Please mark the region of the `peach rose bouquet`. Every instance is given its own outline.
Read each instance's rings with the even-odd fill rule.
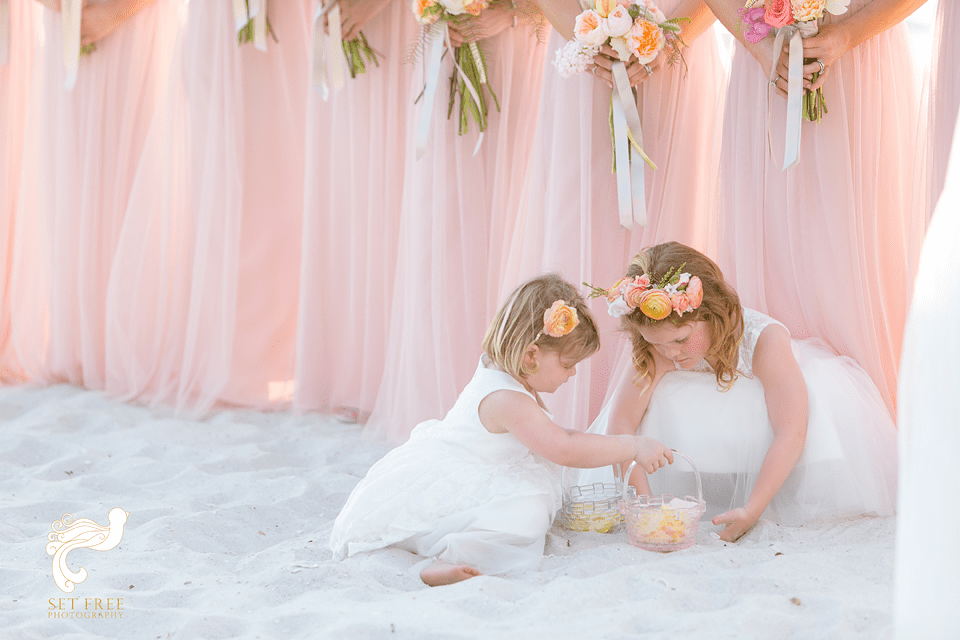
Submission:
[[[454,67],[450,80],[450,93],[448,107],[448,119],[452,114],[455,102],[459,101],[459,117],[458,134],[466,134],[471,117],[476,122],[481,134],[486,129],[489,112],[487,94],[492,98],[495,107],[499,110],[498,100],[487,82],[486,62],[482,51],[476,42],[465,43],[461,46],[453,47],[448,36],[446,23],[453,24],[460,28],[467,27],[471,18],[477,16],[492,4],[491,0],[412,0],[412,10],[415,17],[422,26],[420,48],[424,50],[444,46],[453,50]],[[430,64],[425,94],[429,94],[430,82],[436,82],[436,77],[429,77],[439,71],[439,56],[436,56],[436,64]]]
[[[563,78],[570,77],[585,70],[604,44],[609,44],[617,53],[619,59],[625,64],[635,57],[640,64],[647,64],[653,61],[663,48],[670,48],[673,56],[679,57],[682,44],[680,22],[685,19],[667,20],[661,10],[650,0],[592,0],[587,3],[588,8],[576,17],[574,39],[558,50],[554,64]]]
[[[702,282],[698,277],[682,271],[684,265],[668,270],[658,282],[654,283],[648,274],[622,279],[608,289],[593,286],[585,282],[583,284],[592,290],[588,298],[605,297],[608,305],[608,313],[617,319],[638,309],[646,316],[656,321],[665,319],[673,313],[680,317],[687,312],[695,310],[701,305],[703,298]]]
[[[758,43],[767,37],[772,29],[789,30],[788,38],[796,31],[802,39],[818,34],[818,22],[826,14],[839,15],[846,12],[850,0],[747,0],[745,7],[738,10],[741,22],[745,29],[744,38],[751,43]],[[802,117],[809,121],[820,122],[823,115],[828,113],[822,89],[818,88],[815,92],[805,90],[803,96]],[[803,64],[812,64],[816,59],[804,59]],[[812,77],[815,81],[823,69]]]

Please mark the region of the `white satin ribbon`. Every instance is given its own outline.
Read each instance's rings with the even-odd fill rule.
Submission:
[[[634,222],[642,226],[647,226],[647,217],[645,201],[645,180],[643,163],[636,159],[631,160],[631,145],[645,162],[656,168],[643,151],[642,128],[639,114],[624,63],[618,60],[613,62],[612,69],[614,81],[614,89],[612,95],[615,159],[615,170],[617,179],[618,206],[620,225],[631,230]]]
[[[787,81],[788,86],[785,125],[784,155],[782,171],[795,167],[800,161],[800,154],[802,127],[802,115],[804,94],[802,70],[803,62],[803,53],[802,38],[814,35],[819,31],[816,19],[786,26],[778,30],[774,44],[774,52],[782,51],[784,39],[789,38],[788,76]],[[769,80],[767,117],[768,125],[768,143],[772,152],[773,147],[770,138],[770,110],[769,106],[770,92],[774,89],[772,85],[778,74],[774,63]]]
[[[10,48],[10,13],[9,0],[0,0],[0,65],[5,66],[9,64]]]
[[[345,61],[342,42],[341,14],[337,0],[324,4],[320,3],[315,7],[313,19],[313,86],[320,93],[323,100],[328,100],[331,90],[337,91],[344,86]],[[329,35],[325,26],[324,16],[328,16],[326,22],[329,26]]]
[[[430,26],[425,37],[425,50],[427,50],[425,84],[423,95],[424,102],[419,112],[415,140],[416,156],[418,160],[425,154],[427,141],[429,136],[431,122],[443,53],[448,37],[447,25],[442,20]]]
[[[474,86],[471,80],[462,69],[458,63],[455,55],[453,55],[454,48],[449,37],[449,28],[445,32],[445,38],[447,47],[451,53],[454,67],[457,72],[460,76],[478,108],[480,108],[480,97],[478,92],[478,88]],[[481,84],[486,84],[487,80],[485,69],[479,50],[476,43],[470,43],[466,45],[473,57],[480,74],[479,80]],[[479,150],[484,137],[484,132],[480,130],[472,155],[475,156]]]
[[[249,0],[249,4],[251,9],[250,15],[254,22],[253,27],[253,33],[254,37],[253,42],[256,49],[262,52],[267,52],[266,30],[267,12],[267,0]]]
[[[76,82],[79,62],[81,34],[81,20],[82,0],[61,0],[61,16],[63,43],[63,50],[65,73],[65,86],[66,90],[72,90]]]
[[[238,32],[246,25],[250,18],[248,13],[248,9],[246,0],[233,0],[233,10],[235,25],[235,32]]]

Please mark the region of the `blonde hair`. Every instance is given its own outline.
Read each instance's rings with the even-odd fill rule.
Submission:
[[[724,281],[722,272],[714,262],[698,251],[676,242],[669,242],[645,249],[636,255],[628,268],[626,276],[632,278],[646,273],[652,282],[658,282],[668,270],[677,268],[701,279],[704,299],[699,307],[680,316],[673,312],[663,320],[654,320],[643,314],[639,307],[621,318],[621,330],[630,334],[633,347],[633,361],[638,373],[635,382],[638,386],[645,380],[651,381],[657,372],[651,345],[640,334],[639,328],[670,322],[677,326],[683,326],[698,321],[706,321],[710,329],[711,347],[706,355],[716,359],[715,371],[718,387],[724,391],[728,390],[736,379],[739,360],[738,348],[744,329],[742,310],[737,292]]]
[[[482,344],[483,349],[493,362],[518,379],[537,373],[524,364],[524,355],[529,347],[536,344],[541,348],[569,357],[578,362],[591,355],[599,349],[600,343],[598,331],[584,299],[574,287],[555,274],[547,274],[533,279],[517,287],[508,297],[490,325]],[[544,332],[544,314],[557,300],[561,300],[577,311],[579,322],[573,331],[559,338],[551,336]]]

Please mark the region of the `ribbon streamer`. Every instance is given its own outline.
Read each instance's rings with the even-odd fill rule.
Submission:
[[[446,22],[438,22],[431,25],[426,35],[425,47],[428,53],[427,55],[426,82],[423,95],[424,103],[419,111],[415,143],[416,156],[418,160],[424,155],[429,134],[437,87],[439,80],[439,74],[444,48],[449,37]]]
[[[71,90],[76,84],[80,53],[82,0],[61,0],[61,18],[63,42],[63,51],[65,71],[65,89]]]
[[[5,66],[9,64],[10,50],[10,13],[9,0],[0,0],[0,65]]]
[[[336,91],[344,86],[345,59],[343,55],[341,16],[337,0],[324,4],[318,4],[314,10],[313,23],[313,86],[320,93],[323,100],[327,101],[332,89]],[[326,22],[329,26],[329,35],[325,26],[324,18],[329,13]]]
[[[778,30],[774,44],[774,52],[782,51],[784,39],[789,39],[788,66],[788,94],[786,107],[784,157],[782,171],[795,167],[800,161],[801,132],[804,91],[802,84],[803,51],[802,38],[814,35],[818,32],[818,24],[815,19],[786,26]],[[768,144],[773,155],[773,146],[770,137],[770,93],[773,89],[772,82],[778,76],[775,63],[769,79],[767,118]]]
[[[460,76],[479,110],[481,103],[478,88],[473,85],[471,80],[458,63],[455,55],[452,55],[453,65],[456,71]],[[480,82],[486,85],[486,77],[485,70],[479,50],[475,43],[468,43],[468,48],[475,61],[480,72]],[[484,132],[480,130],[473,152],[472,157],[478,153],[484,137]],[[445,29],[445,42],[448,49],[453,52],[454,48],[449,37],[449,29]]]
[[[620,224],[627,229],[632,229],[634,222],[642,226],[648,225],[645,200],[645,177],[642,163],[631,160],[631,147],[653,168],[657,168],[643,150],[642,128],[639,114],[624,63],[618,60],[613,62],[612,69],[614,81],[612,100],[614,130],[615,170],[617,177],[618,207]]]
[[[251,17],[254,21],[253,28],[253,37],[254,47],[261,52],[267,52],[266,32],[267,10],[267,0],[249,0],[251,7]]]
[[[246,0],[233,0],[233,10],[235,25],[235,32],[239,32],[246,25],[250,18],[248,11]]]

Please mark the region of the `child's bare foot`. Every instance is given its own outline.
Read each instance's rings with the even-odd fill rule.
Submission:
[[[452,584],[466,580],[470,578],[482,575],[479,571],[467,565],[456,565],[438,560],[422,571],[420,575],[423,582],[429,586],[439,586]]]

